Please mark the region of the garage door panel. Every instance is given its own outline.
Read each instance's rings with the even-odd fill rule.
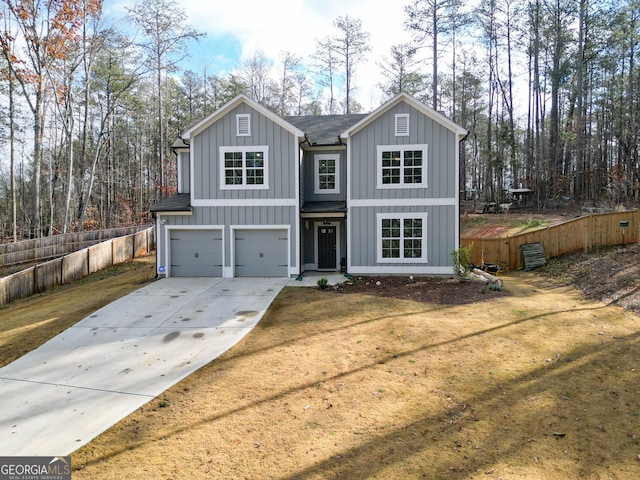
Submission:
[[[208,276],[217,277],[222,276],[222,232],[215,230],[172,230],[170,238],[171,276]]]
[[[288,232],[284,230],[237,230],[235,237],[235,276],[277,277],[288,276]]]

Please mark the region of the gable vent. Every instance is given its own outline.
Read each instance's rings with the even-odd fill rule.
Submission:
[[[395,136],[409,136],[409,114],[397,114],[395,117]]]
[[[250,136],[251,132],[250,131],[250,114],[239,114],[236,116],[237,124],[237,136]]]

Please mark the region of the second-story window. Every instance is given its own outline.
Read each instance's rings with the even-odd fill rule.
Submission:
[[[268,147],[264,146],[254,147],[220,147],[221,166],[220,171],[221,182],[220,189],[268,189]]]
[[[320,154],[314,156],[315,172],[315,178],[314,193],[319,194],[334,194],[340,192],[339,183],[339,155],[335,154]]]
[[[423,188],[427,187],[427,154],[428,150],[427,145],[411,145],[403,146],[397,145],[395,146],[379,146],[377,149],[378,176],[377,183],[377,187],[381,189],[386,188]]]

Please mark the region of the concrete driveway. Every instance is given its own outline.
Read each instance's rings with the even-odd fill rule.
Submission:
[[[102,308],[37,349],[0,369],[0,454],[4,456],[59,456],[68,455],[117,422],[170,387],[217,357],[237,343],[256,325],[280,290],[290,281],[285,278],[170,278],[157,281]]]

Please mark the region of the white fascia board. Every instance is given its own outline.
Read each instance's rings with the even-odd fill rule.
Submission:
[[[409,94],[402,92],[384,104],[369,115],[340,135],[341,138],[347,138],[356,133],[384,113],[389,110],[402,101],[406,102],[424,114],[443,126],[457,134],[458,140],[462,140],[468,133],[466,129],[457,124],[427,105],[419,101]]]
[[[284,207],[297,207],[300,202],[296,199],[279,198],[281,199],[192,199],[191,202],[192,207],[255,207],[259,206]]]
[[[159,211],[155,212],[157,216],[182,216],[182,215],[186,216],[190,216],[194,213],[191,211]]]
[[[188,140],[202,131],[242,103],[245,103],[253,109],[257,111],[294,135],[300,140],[304,139],[304,133],[281,117],[244,94],[239,94],[217,110],[192,126],[182,134],[181,138]]]
[[[447,206],[457,206],[457,200],[454,196],[450,198],[422,198],[400,199],[372,199],[352,200],[348,203],[348,207],[350,208],[383,207],[410,207]]]
[[[427,267],[423,266],[385,266],[375,265],[373,266],[360,266],[356,267],[352,266],[348,266],[348,273],[351,275],[426,275],[453,275],[454,271],[454,266],[431,266]]]

